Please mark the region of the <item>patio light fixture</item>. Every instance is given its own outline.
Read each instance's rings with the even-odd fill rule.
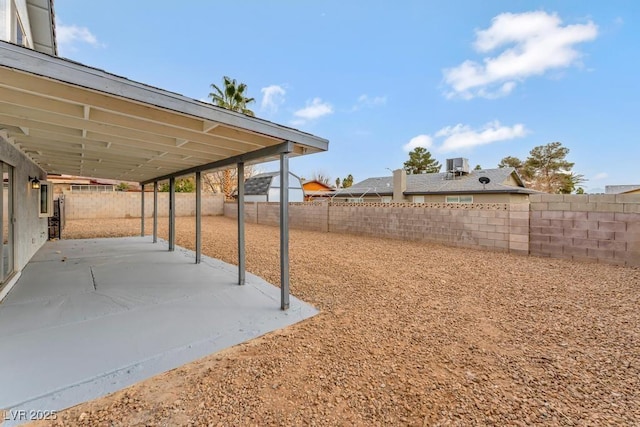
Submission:
[[[31,184],[31,188],[35,190],[38,189],[40,189],[40,182],[37,177],[34,176],[34,177],[29,176],[28,178]]]

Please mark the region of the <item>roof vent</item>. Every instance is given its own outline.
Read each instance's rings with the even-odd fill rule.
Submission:
[[[455,179],[455,177],[464,175],[469,173],[469,168],[468,159],[459,157],[459,158],[446,159],[446,168],[447,176],[446,174],[447,179]]]

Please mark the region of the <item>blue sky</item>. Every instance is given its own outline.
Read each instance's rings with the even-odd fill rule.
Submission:
[[[248,95],[257,99],[251,106],[257,116],[329,139],[329,152],[292,159],[291,170],[308,179],[318,172],[333,179],[352,174],[357,182],[372,176],[390,175],[389,169],[401,168],[411,147],[426,146],[440,163],[451,157],[468,157],[471,166],[495,167],[505,155],[526,158],[532,147],[558,141],[571,150],[567,159],[575,163],[574,171],[589,179],[583,186],[590,192],[602,192],[607,184],[640,184],[638,174],[640,119],[640,87],[634,65],[640,56],[640,2],[619,0],[607,1],[426,1],[219,1],[193,0],[176,3],[162,0],[111,1],[55,0],[59,55],[141,82],[207,101],[211,82],[220,85],[224,74],[248,85]],[[264,171],[275,167],[268,164],[260,167]]]

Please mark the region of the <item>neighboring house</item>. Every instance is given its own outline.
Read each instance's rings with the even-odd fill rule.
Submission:
[[[72,192],[111,192],[116,191],[118,183],[120,182],[112,180],[102,180],[93,178],[64,175],[48,175],[46,180],[53,184],[54,196],[55,196]],[[137,184],[133,183],[128,183],[130,189],[139,189]]]
[[[409,175],[402,169],[395,170],[393,176],[369,178],[355,184],[351,188],[337,190],[333,201],[358,202],[386,202],[441,203],[508,203],[526,200],[530,194],[539,192],[527,188],[514,168],[502,168],[478,170],[468,170],[465,160],[465,167],[448,168],[448,172]],[[465,159],[448,159],[447,164],[452,160],[456,161]]]
[[[53,185],[46,177],[55,175],[86,176],[119,182],[134,182],[148,190],[163,182],[212,170],[279,159],[287,170],[290,157],[327,151],[327,140],[308,133],[225,109],[172,92],[121,77],[108,72],[57,56],[53,0],[0,0],[0,172],[4,178],[0,190],[0,252],[0,302],[16,282],[22,270],[48,238],[48,219],[53,213]],[[294,180],[298,195],[291,199],[302,201],[302,186]],[[288,307],[288,291],[281,294],[282,308]],[[169,233],[169,250],[175,247],[175,233]],[[288,289],[288,275],[284,275],[281,287]],[[175,209],[169,211],[169,222],[174,224]],[[280,258],[283,266],[287,254],[283,252]]]
[[[245,202],[279,202],[280,198],[280,172],[271,172],[269,173],[262,173],[249,178],[245,180]],[[297,175],[289,172],[289,202],[300,202],[304,201],[304,195],[301,180]]]
[[[303,181],[302,186],[304,191],[305,201],[322,200],[332,196],[335,194],[336,189],[320,181],[316,180],[310,180],[308,181]]]
[[[640,185],[609,185],[605,187],[605,194],[640,194]]]

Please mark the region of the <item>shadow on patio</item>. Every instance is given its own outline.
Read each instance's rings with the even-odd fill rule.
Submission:
[[[248,273],[246,286],[237,286],[237,267],[203,256],[202,264],[194,264],[194,253],[180,248],[170,253],[165,242],[152,245],[150,236],[125,238],[48,241],[24,269],[18,282],[0,306],[0,337],[3,347],[0,357],[0,376],[4,385],[0,389],[0,408],[19,410],[59,410],[112,392],[159,373],[176,367],[206,355],[284,327],[315,315],[317,310],[292,296],[289,311],[280,310],[280,289]]]

